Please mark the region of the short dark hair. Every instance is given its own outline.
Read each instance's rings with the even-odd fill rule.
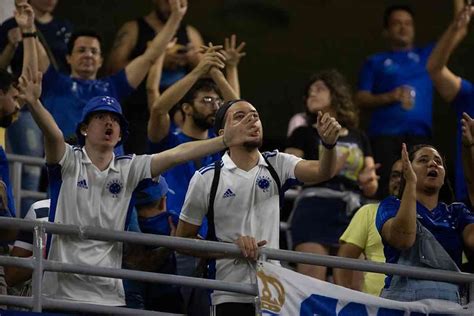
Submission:
[[[212,79],[206,78],[202,78],[197,81],[182,98],[179,103],[181,105],[185,103],[187,103],[192,104],[198,92],[203,91],[207,92],[214,91],[222,98],[221,92],[220,91],[217,85]]]
[[[7,71],[3,69],[0,69],[0,90],[4,93],[8,92],[8,91],[12,85],[13,86],[16,82],[15,78]]]
[[[93,30],[89,29],[82,29],[84,30],[79,30],[73,33],[70,38],[67,44],[68,52],[69,55],[71,55],[74,47],[75,42],[78,38],[83,36],[86,37],[91,37],[96,38],[99,42],[100,46],[102,43],[102,39],[101,35],[97,32]]]
[[[400,5],[393,5],[386,8],[384,12],[383,21],[383,27],[386,28],[388,27],[390,18],[393,12],[401,10],[402,11],[404,11],[408,13],[414,18],[415,15],[413,9],[408,5],[402,5],[398,4]]]

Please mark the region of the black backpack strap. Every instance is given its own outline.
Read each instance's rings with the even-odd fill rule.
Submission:
[[[217,190],[219,182],[221,169],[222,160],[219,160],[214,163],[215,164],[214,173],[210,194],[209,201],[207,216],[208,222],[208,229],[207,240],[218,240],[215,234],[214,215],[214,204]]]
[[[281,208],[283,204],[283,200],[284,196],[282,190],[281,182],[279,177],[276,171],[265,155],[262,155],[264,159],[268,166],[269,167],[267,167],[272,177],[276,183],[278,187],[279,198],[280,204],[280,208]]]

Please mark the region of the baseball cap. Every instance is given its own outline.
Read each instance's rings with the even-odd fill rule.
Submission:
[[[99,112],[106,112],[115,113],[119,118],[120,122],[121,136],[121,140],[117,143],[116,147],[122,144],[122,143],[127,137],[129,133],[128,127],[129,125],[127,121],[123,115],[120,103],[114,98],[109,96],[98,96],[89,100],[83,110],[81,119],[76,128],[76,134],[78,141],[80,145],[85,145],[85,137],[81,134],[80,129],[81,125],[94,113]]]
[[[160,176],[157,180],[153,179],[146,179],[141,181],[135,190],[135,195],[136,199],[135,201],[135,205],[142,205],[154,202],[159,200],[167,194],[168,190],[168,185],[164,177]]]

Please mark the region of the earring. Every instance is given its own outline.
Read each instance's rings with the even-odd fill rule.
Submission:
[[[83,135],[85,138],[87,136],[87,132],[84,132]]]

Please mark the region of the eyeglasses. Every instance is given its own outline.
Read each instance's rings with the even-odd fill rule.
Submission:
[[[221,98],[217,97],[206,96],[204,97],[203,97],[201,101],[208,106],[215,105],[216,105],[219,107],[223,104],[223,100]]]

